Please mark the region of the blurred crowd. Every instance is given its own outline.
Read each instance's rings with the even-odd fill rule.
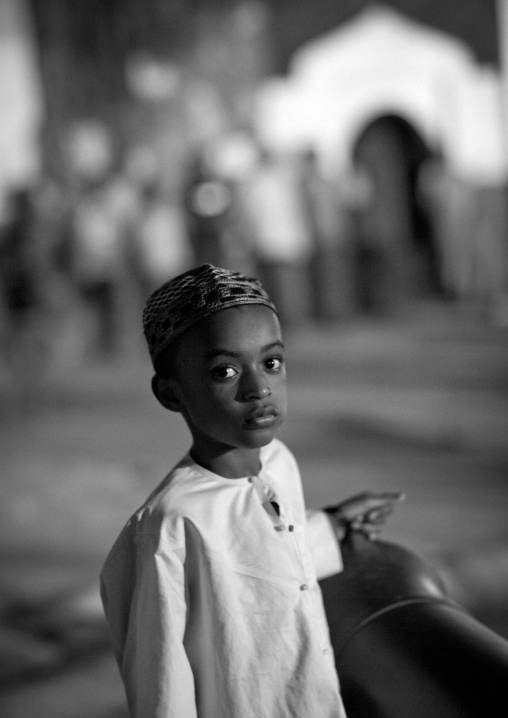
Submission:
[[[210,142],[189,158],[179,183],[168,184],[154,154],[133,152],[120,170],[86,174],[64,185],[48,178],[30,186],[13,188],[5,200],[0,225],[0,301],[2,362],[15,376],[42,372],[45,364],[126,355],[140,343],[140,314],[147,295],[162,282],[196,264],[208,262],[260,276],[280,309],[282,322],[287,326],[313,317],[328,318],[338,316],[344,309],[343,255],[354,212],[350,211],[362,192],[342,194],[336,178],[327,177],[314,153],[276,154],[238,137],[236,142]]]
[[[335,174],[314,150],[277,152],[260,145],[242,132],[214,139],[187,156],[181,167],[171,167],[146,148],[133,148],[114,171],[110,162],[93,164],[64,182],[46,178],[27,186],[11,188],[0,212],[0,376],[7,374],[13,386],[30,398],[44,372],[59,365],[91,360],[122,359],[144,350],[140,318],[145,299],[159,284],[197,264],[208,262],[259,277],[276,303],[285,330],[311,320],[333,320],[362,311],[383,311],[397,296],[397,266],[415,283],[408,270],[407,251],[395,234],[383,232],[383,209],[371,174],[360,164]],[[416,197],[420,218],[413,250],[421,253],[415,262],[426,264],[429,284],[450,296],[467,295],[482,266],[491,266],[499,252],[478,253],[478,236],[487,247],[485,227],[479,232],[465,207],[475,206],[468,193],[455,191],[438,157],[422,164]],[[466,228],[474,241],[466,243]]]

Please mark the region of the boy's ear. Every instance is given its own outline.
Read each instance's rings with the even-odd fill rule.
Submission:
[[[152,392],[162,406],[167,409],[174,412],[181,412],[182,408],[180,401],[175,391],[175,383],[170,379],[163,379],[156,374],[152,377],[151,384]]]

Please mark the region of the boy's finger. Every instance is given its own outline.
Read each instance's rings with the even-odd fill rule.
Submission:
[[[375,495],[375,498],[382,500],[399,502],[405,500],[406,496],[404,492],[382,492]]]
[[[359,529],[374,529],[385,523],[388,517],[393,513],[394,509],[393,504],[388,504],[384,503],[367,510],[362,513],[355,516],[351,522],[351,527]]]
[[[377,525],[385,523],[387,519],[392,512],[384,512],[382,513],[370,513],[366,515],[364,523],[375,525]]]
[[[392,507],[396,504],[402,502],[405,498],[405,494],[381,494],[370,498],[369,503],[373,509],[376,508],[386,506]]]

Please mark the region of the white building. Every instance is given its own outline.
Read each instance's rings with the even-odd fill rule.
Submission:
[[[260,87],[256,100],[255,125],[264,144],[280,150],[315,149],[330,174],[343,177],[359,159],[366,165],[376,142],[382,142],[380,133],[373,130],[381,120],[409,128],[428,150],[428,158],[437,153],[443,160],[442,167],[446,173],[446,186],[438,189],[458,199],[443,204],[433,219],[437,254],[442,281],[451,294],[459,296],[475,294],[500,295],[507,289],[507,246],[504,216],[504,191],[508,170],[504,132],[500,74],[495,68],[478,64],[469,48],[458,39],[414,21],[389,8],[374,5],[345,24],[302,47],[294,56],[287,76],[270,78]],[[384,229],[385,240],[392,241],[397,253],[411,233],[401,197],[396,201],[392,198],[392,218]],[[377,167],[371,167],[380,202],[387,201],[387,186],[397,184],[394,175],[378,161]],[[383,224],[382,213],[374,211],[373,218],[378,227]],[[413,186],[412,195],[420,189]]]

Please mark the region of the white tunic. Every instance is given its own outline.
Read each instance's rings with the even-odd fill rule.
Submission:
[[[139,718],[339,718],[345,717],[315,566],[320,578],[341,570],[340,554],[331,526],[323,512],[312,512],[306,517],[300,477],[296,461],[284,444],[276,439],[261,449],[262,468],[258,476],[226,480],[194,463],[187,455],[127,523],[109,554],[101,574],[101,592],[115,652],[126,690],[131,716]],[[310,551],[307,543],[306,526],[310,529]],[[270,501],[278,502],[280,517]]]

